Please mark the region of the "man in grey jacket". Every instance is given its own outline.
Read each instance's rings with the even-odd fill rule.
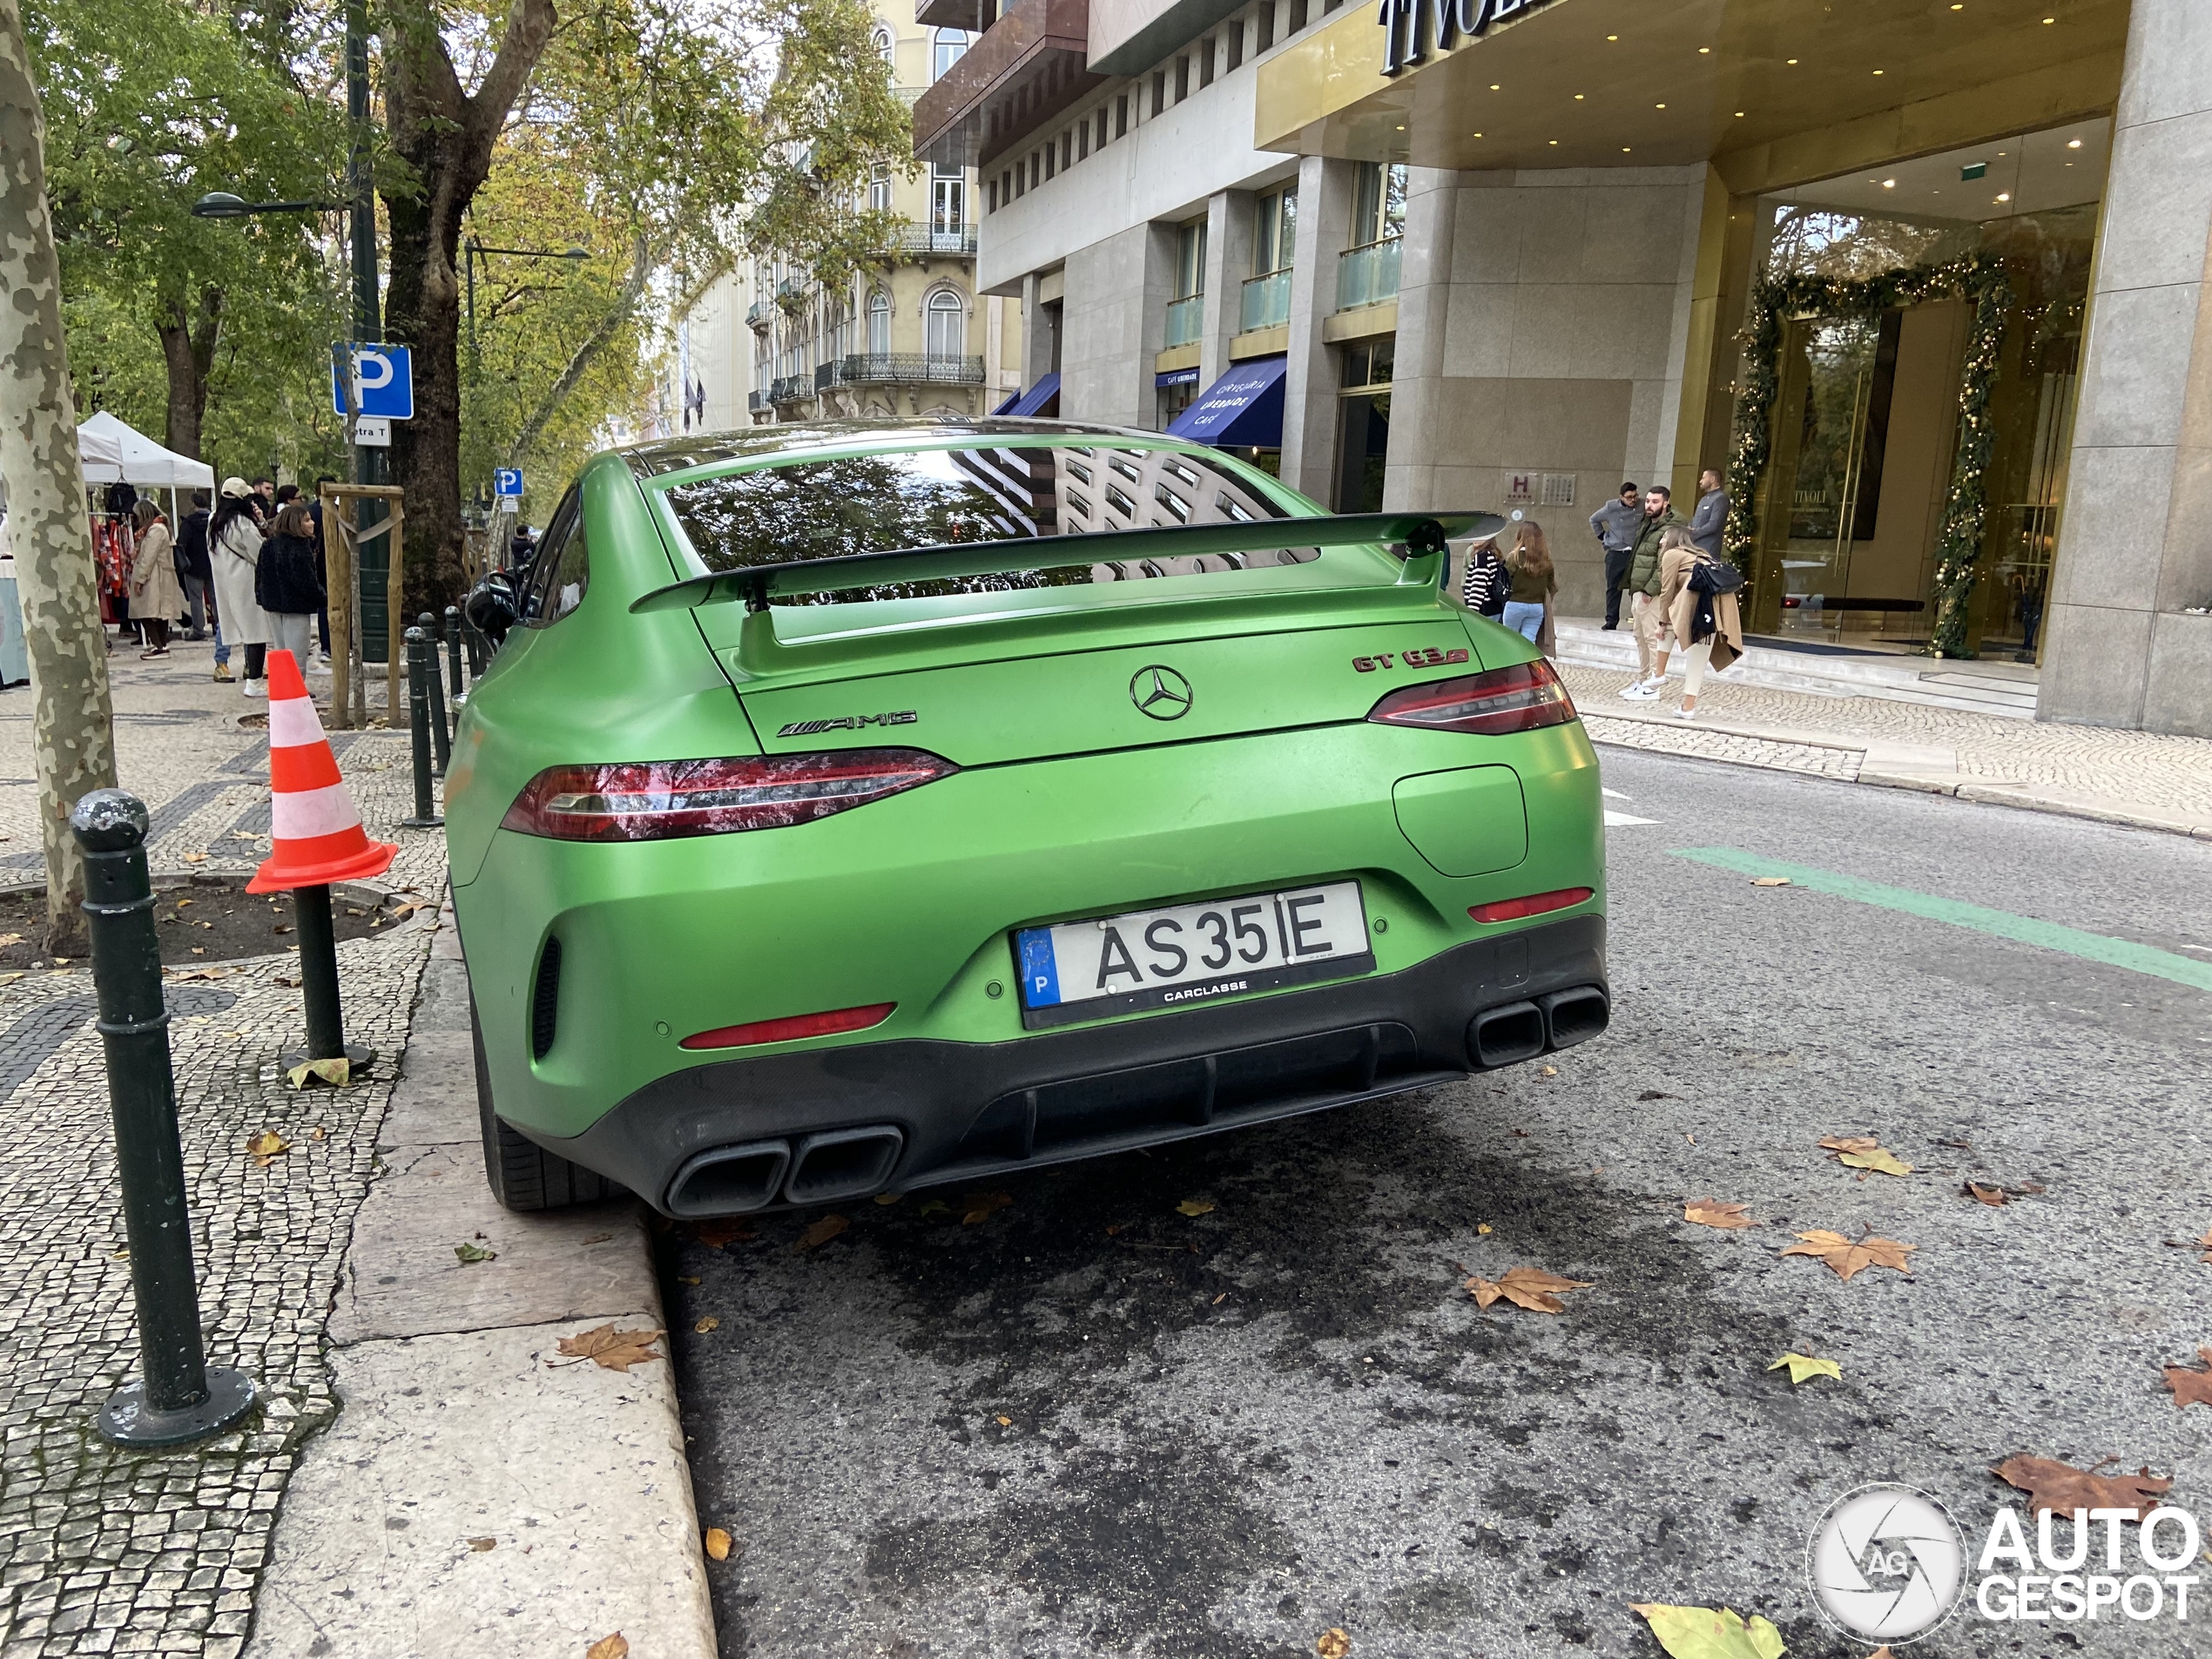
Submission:
[[[1624,482],[1618,496],[1591,515],[1589,523],[1603,548],[1606,589],[1604,630],[1615,630],[1618,626],[1622,594],[1644,516],[1634,482]]]
[[[1688,528],[1691,538],[1703,551],[1716,557],[1723,556],[1724,529],[1730,503],[1718,471],[1708,468],[1700,475],[1700,497]]]

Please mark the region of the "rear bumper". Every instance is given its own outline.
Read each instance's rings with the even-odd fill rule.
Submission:
[[[558,1155],[615,1178],[666,1214],[730,1213],[963,1181],[1193,1136],[1431,1086],[1589,1036],[1603,1026],[1605,1005],[1593,995],[1557,1004],[1556,995],[1586,988],[1607,995],[1604,918],[1586,914],[1450,948],[1394,974],[992,1044],[907,1038],[773,1055],[687,1069],[641,1087],[577,1137],[556,1138],[516,1125]],[[1476,1016],[1503,1010],[1486,1022],[1482,1054],[1474,1047]],[[1556,1020],[1536,1017],[1555,1002]]]

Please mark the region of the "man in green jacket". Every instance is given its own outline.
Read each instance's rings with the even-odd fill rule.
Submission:
[[[1660,543],[1666,529],[1687,523],[1671,509],[1670,492],[1665,486],[1653,486],[1644,494],[1643,515],[1623,589],[1631,595],[1632,624],[1638,654],[1639,675],[1636,681],[1620,693],[1625,700],[1654,700],[1659,696],[1664,681],[1654,670],[1662,641],[1671,649],[1673,643],[1666,616],[1660,604]]]

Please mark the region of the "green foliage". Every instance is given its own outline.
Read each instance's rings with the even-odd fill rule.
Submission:
[[[1729,556],[1748,574],[1756,575],[1759,535],[1758,494],[1769,464],[1785,320],[1806,315],[1877,322],[1888,310],[1962,296],[1974,303],[1974,319],[1961,375],[1958,438],[1943,523],[1939,535],[1934,583],[1936,613],[1929,652],[1943,658],[1968,658],[1970,611],[1986,513],[1986,476],[1994,435],[1988,411],[2012,292],[2000,261],[1990,255],[1976,254],[1940,264],[1889,270],[1870,277],[1849,279],[1808,273],[1763,277],[1754,285],[1749,320],[1739,338],[1746,351],[1745,381],[1737,395],[1729,470],[1730,513],[1724,533]]]
[[[274,39],[286,23],[275,14],[210,10],[176,0],[32,0],[24,17],[48,122],[46,159],[80,399],[230,466],[261,469],[276,453],[307,469],[332,459],[334,421],[314,421],[337,304],[320,239],[333,221],[312,213],[226,222],[192,219],[188,208],[204,192],[223,189],[254,200],[328,197],[344,136],[335,111],[299,71],[314,66],[313,45]],[[163,330],[204,380],[204,388],[172,386]],[[202,395],[210,412],[207,431],[198,434]]]

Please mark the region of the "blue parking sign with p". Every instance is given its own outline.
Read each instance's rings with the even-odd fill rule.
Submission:
[[[495,470],[494,494],[496,498],[520,497],[523,493],[523,472],[518,469],[502,468]]]
[[[337,414],[397,420],[413,418],[411,360],[408,347],[392,344],[354,342],[334,347],[333,358],[334,408]]]

